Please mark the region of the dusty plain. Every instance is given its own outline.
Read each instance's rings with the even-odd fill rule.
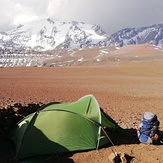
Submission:
[[[109,115],[124,129],[131,129],[140,123],[142,114],[146,111],[150,111],[156,113],[160,122],[160,130],[163,131],[163,62],[161,58],[157,60],[153,59],[129,60],[126,59],[120,62],[109,63],[98,65],[86,66],[54,67],[36,67],[0,68],[0,105],[1,107],[18,102],[24,104],[41,102],[46,103],[55,101],[65,103],[75,101],[85,95],[90,94],[94,95],[102,109]],[[124,144],[116,145],[116,150],[124,152],[131,156],[134,156],[133,163],[159,163],[163,162],[163,145],[147,145],[137,143],[139,144]],[[112,146],[102,148],[97,151],[95,150],[82,152],[78,152],[73,154],[69,154],[55,160],[55,162],[86,163],[84,162],[99,163],[108,163],[109,161],[108,157],[112,152]],[[160,53],[159,57],[161,57]]]

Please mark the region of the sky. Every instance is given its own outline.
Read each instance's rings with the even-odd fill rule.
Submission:
[[[90,24],[96,24],[102,27],[102,28],[106,33],[111,34],[125,28],[135,27],[136,28],[140,27],[149,26],[155,24],[163,23],[163,0],[0,0],[0,31],[7,31],[17,27],[19,24],[23,24],[30,21],[40,20],[46,18],[57,19],[62,22],[69,22],[73,21],[84,22]]]

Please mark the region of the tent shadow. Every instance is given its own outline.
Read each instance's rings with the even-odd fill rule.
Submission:
[[[106,129],[106,131],[111,140],[112,140],[113,144],[111,144],[106,145],[108,146],[112,145],[115,144],[113,145],[118,145],[133,144],[140,144],[140,142],[137,135],[137,131],[133,128],[129,128],[131,129],[123,129],[123,133],[115,132],[117,131],[112,131],[108,129]],[[159,129],[159,138],[158,143],[153,144],[155,145],[163,145],[163,131],[160,131]]]
[[[56,162],[61,163],[74,163],[73,159],[69,158],[75,153],[69,153],[71,154],[66,153],[64,154],[63,154],[59,156],[56,158],[52,158],[50,159],[46,162],[43,163],[52,163]]]
[[[136,130],[132,128],[128,129],[123,129],[123,132],[114,131],[107,129],[106,130],[107,133],[111,140],[112,140],[113,144],[109,144],[107,145],[109,146],[114,144],[115,145],[135,144],[140,144],[139,140],[138,139]]]
[[[0,140],[0,162],[5,163],[5,162],[8,163],[14,163],[13,159],[12,150],[13,149],[12,142],[11,142],[7,139],[3,137],[1,137]]]

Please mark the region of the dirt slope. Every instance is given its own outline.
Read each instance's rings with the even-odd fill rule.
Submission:
[[[54,101],[61,102],[71,102],[76,100],[87,94],[93,94],[99,103],[100,107],[116,121],[117,121],[120,126],[126,129],[132,129],[136,125],[138,125],[141,119],[141,115],[146,111],[151,111],[157,114],[161,124],[159,129],[163,131],[163,114],[162,110],[163,104],[163,65],[162,61],[155,61],[153,60],[149,61],[143,60],[145,61],[127,61],[119,62],[119,64],[108,64],[104,66],[88,66],[60,68],[55,67],[33,68],[0,68],[0,103],[1,107],[10,104],[17,102],[24,104],[41,102],[46,103]],[[133,162],[137,163],[158,163],[163,162],[163,146],[159,146],[139,144],[134,144],[124,144],[116,145],[116,150],[125,152],[134,157]],[[97,151],[95,150],[67,155],[61,158],[59,158],[55,161],[62,162],[71,162],[82,163],[86,162],[101,163],[105,163],[109,162],[108,157],[111,153],[112,147],[106,147]]]

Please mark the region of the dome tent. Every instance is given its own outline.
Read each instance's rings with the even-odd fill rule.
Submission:
[[[93,95],[87,95],[74,102],[70,103],[57,104],[55,103],[50,103],[42,107],[36,112],[26,117],[17,124],[16,128],[12,131],[11,135],[11,139],[13,142],[16,150],[15,154],[15,158],[19,160],[35,156],[54,154],[86,150],[97,149],[103,145],[109,143],[109,140],[101,128],[102,127],[106,127],[115,131],[120,131],[122,130],[112,118],[105,113],[101,110],[97,101]]]

